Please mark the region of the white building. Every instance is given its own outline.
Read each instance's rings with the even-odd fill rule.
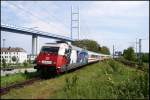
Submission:
[[[0,56],[2,57],[0,57],[1,63],[3,58],[6,60],[6,63],[14,63],[19,62],[17,63],[22,63],[26,60],[27,62],[27,55],[26,51],[22,48],[18,48],[17,46],[17,48],[13,48],[9,47],[10,48],[1,48]],[[16,57],[16,61],[15,62],[11,59],[14,57]]]

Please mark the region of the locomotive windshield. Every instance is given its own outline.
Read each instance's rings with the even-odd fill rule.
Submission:
[[[44,46],[43,48],[42,46],[41,52],[45,52],[54,53],[58,53],[59,47],[52,47]]]

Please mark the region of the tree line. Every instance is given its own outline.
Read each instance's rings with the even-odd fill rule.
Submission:
[[[97,41],[86,39],[82,39],[84,40],[77,40],[72,43],[74,45],[79,47],[84,48],[87,50],[95,52],[104,54],[108,54],[109,56],[110,53],[109,48],[105,46],[99,46],[101,45],[97,43]]]
[[[123,57],[128,60],[131,61],[135,61],[136,63],[139,59],[138,56],[139,58],[139,53],[135,53],[134,49],[132,48],[134,47],[129,47],[123,51]],[[149,61],[149,53],[141,53],[141,61],[144,62],[148,63]]]

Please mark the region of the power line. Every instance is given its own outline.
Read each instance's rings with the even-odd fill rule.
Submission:
[[[9,4],[14,6],[19,9],[21,9],[25,12],[29,14],[28,15],[34,16],[35,18],[45,23],[50,25],[52,23],[47,22],[49,23],[46,22],[42,19],[31,12],[21,7],[11,3],[9,3]],[[60,29],[59,28],[59,30],[60,30]]]
[[[52,14],[51,15],[54,19],[58,21],[62,24],[66,26],[64,27],[68,28],[70,27],[66,24],[64,24],[64,22],[60,19]],[[43,11],[47,11],[45,8],[41,7],[41,8]],[[48,12],[49,14],[49,11]],[[49,16],[48,15],[48,17],[49,17]]]

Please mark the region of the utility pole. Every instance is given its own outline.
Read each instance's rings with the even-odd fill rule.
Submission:
[[[73,29],[77,29],[77,37],[79,41],[80,29],[80,20],[79,11],[79,7],[78,9],[75,13],[72,6],[71,7],[71,38],[73,38]],[[76,26],[72,24],[74,24],[77,23],[77,25]]]
[[[3,49],[5,46],[5,39],[3,39]]]
[[[138,42],[136,37],[136,57],[138,57],[138,50],[137,52],[138,49],[137,48]]]
[[[113,60],[114,58],[114,44],[113,46]]]
[[[73,9],[71,5],[71,40],[72,38],[72,9]]]
[[[79,41],[80,29],[80,12],[79,14],[80,11],[78,6],[78,39]]]
[[[143,63],[142,62],[141,55],[141,47],[142,47],[141,43],[142,39],[139,39],[139,64]]]

